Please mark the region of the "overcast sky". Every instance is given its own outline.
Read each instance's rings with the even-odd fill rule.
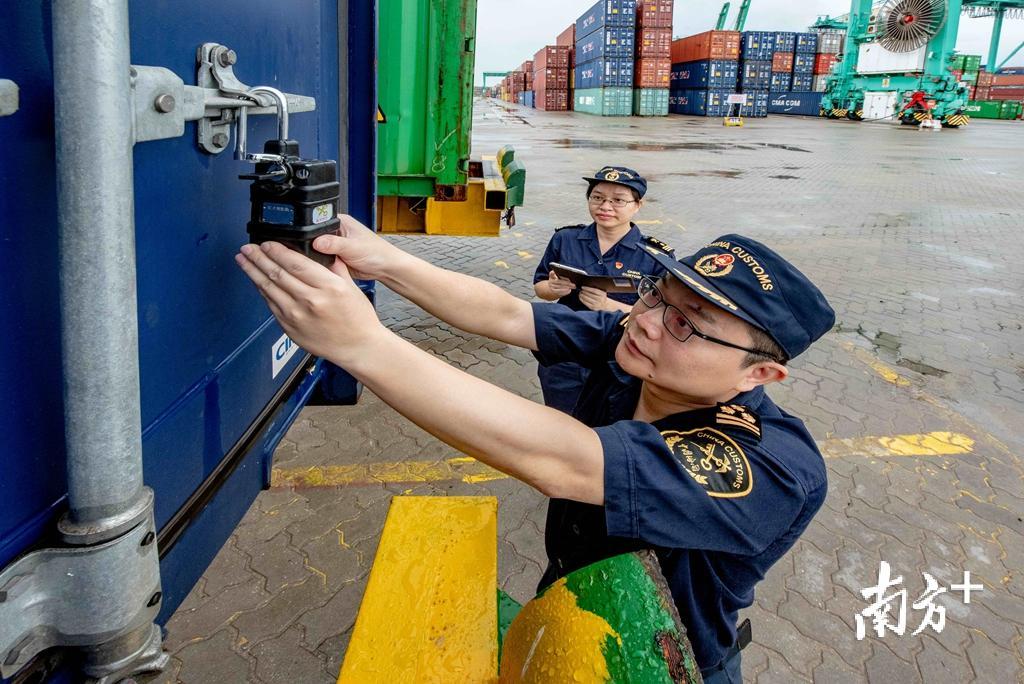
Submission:
[[[477,84],[481,84],[483,71],[505,71],[515,69],[544,45],[554,44],[556,36],[593,4],[593,0],[478,0],[478,13],[476,59]],[[777,30],[802,31],[822,14],[840,15],[849,11],[850,0],[752,0],[745,29],[750,30]],[[673,33],[677,37],[690,35],[714,28],[722,2],[699,0],[676,0]],[[963,15],[960,24],[957,47],[961,53],[981,54],[986,61],[993,19],[989,18],[972,19]],[[1008,20],[1004,22],[999,54],[1001,60],[1024,40],[1024,20]],[[741,0],[732,0],[728,26],[734,22]],[[1009,63],[1013,65],[1024,65],[1024,48]]]

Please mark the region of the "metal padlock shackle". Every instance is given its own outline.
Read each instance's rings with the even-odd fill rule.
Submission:
[[[278,155],[262,153],[247,153],[247,130],[248,106],[241,106],[239,110],[236,122],[236,138],[235,159],[253,162],[280,162],[284,159]],[[288,140],[289,124],[289,116],[287,99],[283,92],[270,86],[257,86],[247,90],[247,95],[251,96],[257,94],[269,94],[275,99],[278,112],[278,140]],[[251,97],[259,105],[259,99]]]

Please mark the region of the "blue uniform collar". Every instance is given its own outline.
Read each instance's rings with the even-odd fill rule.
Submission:
[[[631,222],[629,231],[617,242],[615,246],[622,246],[634,250],[637,248],[642,237],[640,230],[636,224]],[[596,243],[598,239],[596,226],[596,222],[593,222],[582,230],[577,233],[577,239],[583,241],[590,241]]]

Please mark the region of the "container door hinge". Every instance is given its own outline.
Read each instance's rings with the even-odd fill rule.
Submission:
[[[162,67],[132,65],[130,69],[134,111],[134,143],[178,137],[184,134],[185,121],[197,121],[197,143],[206,153],[217,154],[229,148],[231,140],[231,131],[241,108],[245,107],[249,115],[278,114],[278,109],[272,97],[262,93],[252,93],[252,88],[239,81],[232,70],[238,58],[234,51],[218,43],[204,43],[197,51],[197,86],[187,86],[174,72]],[[311,97],[285,93],[289,112],[307,112],[316,110],[316,100]]]
[[[14,114],[19,109],[19,90],[16,83],[7,79],[0,79],[0,117]]]
[[[97,682],[114,682],[136,673],[163,669],[169,657],[163,651],[160,630],[154,623],[161,605],[161,590],[155,528],[150,501],[149,513],[143,522],[111,541],[92,545],[43,548],[27,554],[0,570],[0,678],[12,677],[42,651],[57,646],[85,648],[83,671]],[[101,667],[89,667],[92,660],[107,664]]]

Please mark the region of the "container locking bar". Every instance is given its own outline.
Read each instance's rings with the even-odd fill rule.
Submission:
[[[277,96],[264,87],[253,88],[239,81],[232,69],[238,57],[234,51],[219,43],[205,43],[197,50],[197,86],[187,86],[174,72],[162,67],[132,65],[130,70],[134,111],[134,143],[183,136],[185,121],[197,121],[197,143],[202,150],[217,155],[230,147],[231,131],[243,109],[250,115],[278,115],[282,111]],[[307,112],[316,110],[316,101],[312,97],[283,93],[287,113]]]

